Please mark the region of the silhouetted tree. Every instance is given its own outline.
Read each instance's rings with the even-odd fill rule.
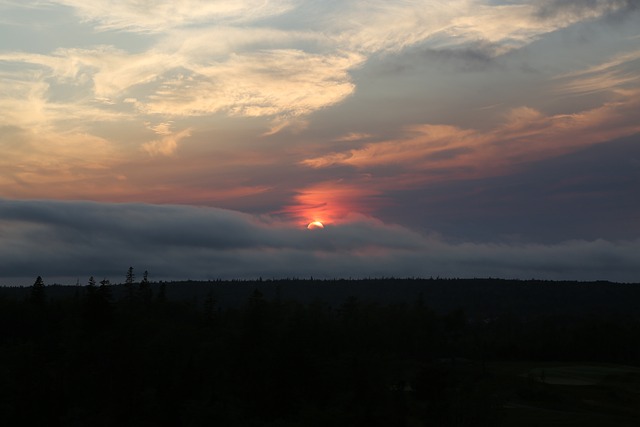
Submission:
[[[101,296],[101,298],[107,301],[110,300],[111,296],[111,291],[109,287],[110,286],[110,282],[108,279],[104,278],[100,283],[99,292]]]
[[[636,364],[640,356],[640,319],[634,304],[614,315],[550,313],[502,314],[503,307],[478,316],[475,311],[432,310],[420,296],[410,304],[380,304],[353,298],[331,304],[318,300],[308,303],[279,298],[270,292],[271,283],[259,286],[242,306],[230,304],[226,292],[210,284],[188,284],[173,286],[166,302],[162,282],[149,310],[124,301],[110,301],[108,279],[100,281],[99,288],[63,289],[47,287],[47,304],[42,311],[29,302],[43,285],[41,279],[30,289],[0,288],[0,325],[9,325],[0,334],[0,360],[8,369],[0,369],[0,425],[126,425],[357,426],[497,426],[504,411],[504,400],[556,409],[583,408],[583,393],[540,381],[540,370],[522,373],[511,361],[523,361],[531,367],[531,360],[595,361]],[[635,371],[616,375],[589,391],[612,419],[620,417],[621,425],[634,425],[638,412],[637,398],[632,392],[639,380]],[[203,322],[202,305],[185,303],[197,287],[206,316],[213,308],[214,322]],[[509,425],[519,425],[517,411],[506,411]],[[453,295],[472,300],[475,296],[452,288]],[[233,286],[237,296],[245,296],[247,287]],[[438,299],[438,293],[430,290],[428,302]],[[478,341],[486,347],[486,353],[477,352]],[[490,368],[482,371],[484,353]],[[456,363],[451,363],[444,356],[456,356]],[[500,294],[495,301],[511,301]],[[33,402],[38,402],[38,411],[32,411]],[[627,291],[640,295],[634,286]],[[212,295],[224,296],[217,303]],[[617,289],[609,285],[607,295]]]
[[[44,305],[46,301],[45,290],[45,285],[43,279],[39,275],[36,280],[32,286],[30,294],[30,301],[35,304],[40,306]]]
[[[89,311],[91,311],[95,308],[96,302],[96,295],[97,291],[95,278],[91,275],[88,281],[87,292],[87,298],[88,302],[87,303]]]
[[[139,294],[142,301],[145,305],[151,304],[152,296],[152,291],[148,277],[148,271],[144,271],[143,278],[139,285]]]
[[[127,298],[131,301],[133,300],[134,294],[134,290],[133,285],[135,278],[135,277],[132,266],[130,266],[127,271],[125,281],[125,288],[127,291]]]

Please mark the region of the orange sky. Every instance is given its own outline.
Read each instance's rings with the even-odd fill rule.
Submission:
[[[51,199],[205,205],[285,218],[304,225],[315,219],[331,224],[361,215],[401,222],[407,211],[418,212],[418,208],[397,195],[409,191],[430,191],[443,183],[509,177],[533,165],[640,133],[640,62],[638,12],[625,2],[600,0],[595,2],[511,2],[473,0],[396,2],[376,0],[339,4],[284,0],[228,2],[193,0],[179,2],[159,1],[150,6],[131,0],[120,0],[107,6],[98,0],[58,0],[40,4],[0,3],[3,37],[0,43],[0,171],[0,197],[11,199]]]
[[[640,9],[635,1],[477,0],[354,1],[268,0],[154,0],[55,0],[24,2],[0,1],[0,284],[33,284],[33,276],[73,284],[83,275],[116,279],[131,265],[155,278],[202,279],[276,277],[498,277],[637,281],[640,249]],[[312,221],[322,221],[324,229],[306,229]]]

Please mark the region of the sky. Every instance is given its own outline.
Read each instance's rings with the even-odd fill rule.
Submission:
[[[121,283],[129,266],[155,280],[192,279],[415,277],[494,277],[527,279],[640,281],[640,1],[632,0],[396,0],[155,0],[41,0],[0,2],[0,285],[29,285],[40,274],[47,283],[85,283],[90,275]],[[307,229],[316,220],[325,226]]]

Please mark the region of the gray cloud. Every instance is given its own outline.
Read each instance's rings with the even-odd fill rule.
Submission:
[[[553,18],[560,16],[582,17],[591,12],[605,12],[605,15],[609,15],[633,10],[638,7],[638,0],[539,0],[537,6],[536,12],[537,16],[544,19]]]
[[[410,276],[539,278],[546,279],[605,279],[623,281],[637,281],[640,262],[640,240],[622,242],[574,240],[551,245],[475,243],[451,243],[440,237],[426,236],[400,226],[386,225],[371,219],[362,219],[313,231],[279,222],[270,217],[258,217],[221,209],[178,206],[76,202],[0,200],[0,256],[3,260],[0,275],[0,285],[29,284],[40,274],[49,282],[74,283],[77,276],[83,283],[90,274],[119,282],[130,264],[139,271],[150,270],[153,279],[196,279],[276,277],[349,277]]]

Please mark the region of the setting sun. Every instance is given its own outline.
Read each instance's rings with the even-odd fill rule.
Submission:
[[[323,229],[324,227],[323,223],[319,221],[313,221],[307,225],[307,229],[311,230],[316,229]]]

